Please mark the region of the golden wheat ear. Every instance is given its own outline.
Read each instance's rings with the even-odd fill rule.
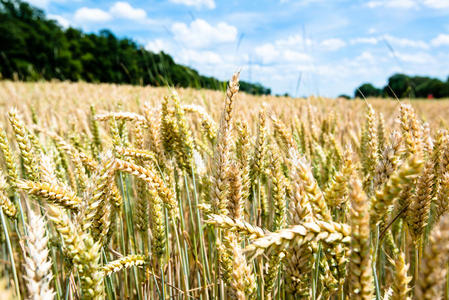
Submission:
[[[362,188],[362,183],[358,180],[353,180],[351,183],[351,191],[350,195],[351,207],[351,215],[350,219],[351,225],[351,252],[348,269],[349,273],[349,295],[355,299],[371,299],[374,292],[374,281],[371,267],[370,244],[370,228],[369,207],[369,203],[366,195]]]
[[[447,242],[449,238],[449,216],[444,216],[432,231],[429,240],[429,244],[424,252],[423,258],[419,272],[419,276],[416,281],[415,288],[415,297],[418,299],[441,299],[443,292],[444,279],[446,275],[447,270],[446,266],[448,261],[449,245]]]
[[[31,208],[28,212],[28,220],[27,229],[28,235],[26,236],[25,247],[25,263],[24,265],[25,273],[24,277],[27,283],[28,294],[31,299],[52,299],[55,294],[50,283],[53,279],[52,268],[51,270],[52,263],[50,259],[48,244],[49,240],[46,231],[46,223],[43,217],[38,216]]]

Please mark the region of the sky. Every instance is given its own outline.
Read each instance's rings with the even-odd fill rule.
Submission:
[[[288,93],[293,96],[304,96],[315,95],[335,97],[341,94],[353,95],[355,88],[368,81],[381,88],[386,84],[388,77],[399,72],[411,75],[426,75],[446,80],[449,74],[449,0],[257,0],[249,1],[227,0],[134,0],[124,1],[84,0],[29,0],[28,2],[44,10],[48,17],[57,21],[64,27],[71,26],[87,32],[97,32],[102,29],[110,29],[116,36],[130,38],[152,52],[163,51],[173,56],[176,62],[195,68],[202,74],[226,80],[237,70],[241,70],[241,78],[247,81],[258,82],[271,89],[274,94]]]

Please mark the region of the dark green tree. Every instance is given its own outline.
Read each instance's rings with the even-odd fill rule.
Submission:
[[[376,88],[368,83],[364,84],[355,90],[355,97],[361,97],[362,93],[366,97],[370,96],[374,97],[409,98],[444,98],[449,97],[449,78],[444,82],[439,79],[422,76],[410,76],[403,74],[395,74],[388,79],[388,84],[381,90]]]
[[[407,75],[401,74],[395,74],[388,79],[388,84],[383,88],[383,92],[386,96],[394,98],[394,97],[403,98],[413,96],[409,94],[412,92],[412,87],[410,79]]]
[[[380,97],[382,92],[381,89],[375,87],[371,84],[369,83],[365,83],[360,86],[360,87],[356,89],[354,93],[354,97],[357,98]]]

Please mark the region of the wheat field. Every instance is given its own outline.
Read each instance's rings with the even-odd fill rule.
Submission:
[[[42,82],[38,83],[0,82],[0,245],[0,299],[394,299],[448,299],[449,225],[449,136],[446,121],[449,116],[449,101],[352,100],[316,98],[300,99],[239,94],[238,74],[234,74],[225,92],[80,83]]]

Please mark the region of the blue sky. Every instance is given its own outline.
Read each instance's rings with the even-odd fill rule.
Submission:
[[[64,26],[73,26],[88,32],[96,32],[106,27],[118,36],[131,38],[148,49],[157,52],[161,50],[172,55],[177,62],[193,67],[203,74],[227,80],[235,70],[242,69],[242,79],[261,83],[277,93],[287,92],[294,96],[317,95],[333,97],[343,93],[352,95],[355,88],[366,81],[379,86],[385,85],[387,78],[395,72],[434,76],[445,80],[449,74],[449,0],[257,0],[252,1],[190,0],[105,1],[101,0],[29,0],[30,3],[43,9],[49,17],[54,19]]]

